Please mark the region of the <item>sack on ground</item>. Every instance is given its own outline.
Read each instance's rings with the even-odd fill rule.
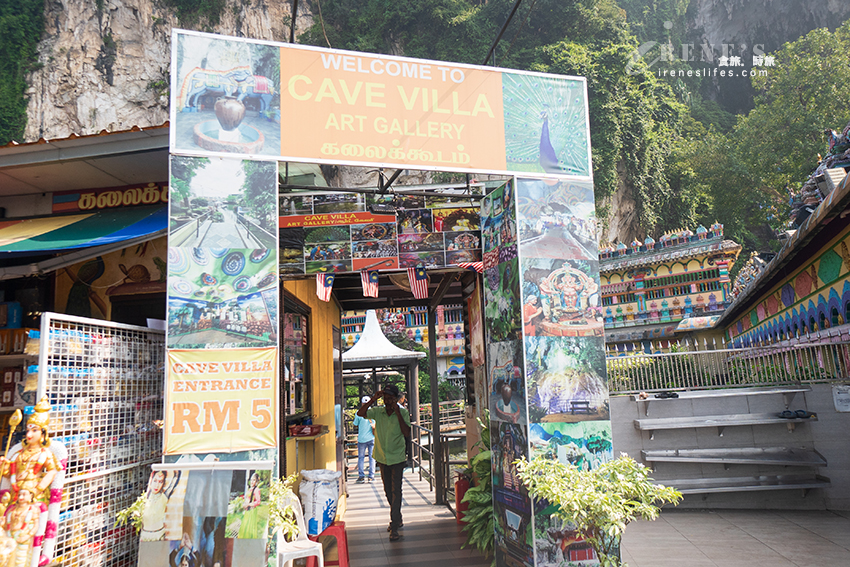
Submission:
[[[302,480],[299,486],[299,491],[304,509],[304,515],[307,526],[308,535],[318,535],[328,527],[335,519],[339,495],[339,484],[340,472],[323,469],[316,470],[301,470]]]

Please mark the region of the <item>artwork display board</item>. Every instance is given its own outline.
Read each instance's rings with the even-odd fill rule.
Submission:
[[[568,541],[569,527],[554,523],[548,502],[533,502],[517,478],[513,460],[537,452],[590,467],[610,457],[610,428],[603,353],[586,79],[310,47],[173,30],[170,120],[172,247],[184,250],[169,256],[169,348],[254,349],[277,345],[278,337],[262,330],[263,307],[272,322],[280,319],[268,300],[263,251],[281,252],[281,271],[288,274],[452,266],[481,261],[484,268],[484,352],[493,444],[493,499],[496,510],[496,563],[500,566],[560,565],[564,557],[591,565],[595,560],[584,542]],[[277,180],[266,185],[241,182],[265,163],[281,161],[472,173],[520,175],[480,200],[480,219],[473,207],[449,201],[433,206],[404,195],[393,196],[394,215],[373,215],[363,197],[353,194],[288,194],[281,197],[280,231],[270,229],[268,198],[277,199]],[[219,167],[250,205],[246,212],[220,189],[202,170]],[[215,223],[245,228],[233,236]],[[249,259],[260,264],[239,279]]]
[[[268,534],[270,510],[269,493],[274,465],[274,461],[226,462],[208,462],[178,461],[177,463],[152,465],[147,487],[147,507],[143,517],[138,556],[138,567],[193,566],[218,565],[222,567],[239,567],[265,565],[270,554]]]
[[[517,477],[513,459],[543,457],[590,469],[613,458],[596,245],[596,229],[592,184],[578,180],[543,180],[519,178],[487,195],[481,207],[485,292],[484,320],[487,331],[487,355],[493,460],[493,496],[496,518],[496,565],[554,567],[565,564],[596,565],[596,554],[576,533],[573,527],[562,523],[550,502],[532,501]]]
[[[295,274],[358,271],[364,269],[403,269],[420,265],[430,268],[454,266],[481,261],[481,235],[477,199],[449,195],[438,197],[406,196],[395,197],[393,203],[399,210],[392,214],[375,214],[368,211],[370,204],[381,202],[382,198],[348,193],[334,193],[321,195],[298,196],[294,194],[281,198],[281,213],[295,210],[304,214],[280,216],[281,274]],[[345,212],[319,212],[334,209]]]
[[[162,451],[162,431],[158,424],[163,417],[164,335],[162,331],[106,321],[46,312],[42,314],[37,399],[46,396],[51,406],[49,436],[65,446],[68,456],[65,472],[65,495],[60,510],[54,557],[58,565],[101,565],[134,561],[138,548],[138,539],[131,527],[116,527],[116,513],[132,504],[145,488],[151,464],[160,462]]]

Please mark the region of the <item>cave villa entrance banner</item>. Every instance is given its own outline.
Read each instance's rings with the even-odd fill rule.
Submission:
[[[532,499],[516,476],[515,458],[542,456],[590,469],[613,457],[600,297],[586,79],[344,51],[172,30],[171,127],[171,165],[168,334],[169,353],[167,430],[198,439],[168,439],[170,451],[229,451],[233,437],[245,435],[250,446],[273,442],[255,432],[257,416],[236,412],[228,388],[214,392],[206,364],[251,364],[264,349],[273,349],[278,360],[278,274],[355,270],[385,258],[393,270],[409,265],[449,266],[481,257],[484,268],[484,309],[485,355],[491,415],[496,564],[500,567],[549,567],[598,564],[592,550],[573,527],[560,521],[552,504]],[[484,197],[479,210],[453,201],[411,203],[385,219],[368,213],[358,197],[284,194],[279,218],[277,165],[279,161],[508,175],[513,179]],[[239,411],[251,398],[273,399],[270,415],[277,415],[278,391],[270,392],[258,376],[260,392],[246,394]],[[206,430],[232,426],[240,432],[209,437]],[[210,384],[210,391],[192,390],[190,385]]]
[[[171,125],[171,152],[206,156],[227,154],[250,159],[277,159],[284,161],[485,173],[528,173],[532,175],[591,178],[590,146],[585,78],[579,78],[242,39],[180,30],[173,30]]]
[[[165,454],[204,453],[212,449],[228,448],[229,452],[274,446],[277,427],[277,413],[272,411],[274,401],[277,397],[276,368],[277,363],[276,348],[259,349],[181,350],[173,349],[168,352],[167,367],[170,378],[165,402],[170,416],[165,432]]]

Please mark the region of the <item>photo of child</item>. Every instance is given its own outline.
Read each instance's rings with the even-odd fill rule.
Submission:
[[[270,479],[270,470],[255,470],[253,471],[238,471],[234,472],[230,493],[230,500],[228,508],[226,533],[230,538],[251,539],[261,539],[266,537],[268,528],[269,514],[268,494]]]
[[[166,513],[169,501],[179,482],[181,475],[181,470],[170,473],[160,470],[152,473],[150,477],[147,494],[147,502],[142,515],[142,528],[139,541],[157,541],[165,539],[166,529]]]

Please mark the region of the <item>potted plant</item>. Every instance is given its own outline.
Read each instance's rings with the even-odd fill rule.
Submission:
[[[117,512],[116,517],[115,527],[127,525],[131,525],[137,534],[141,532],[143,523],[142,517],[147,501],[147,492],[143,492],[130,506]]]
[[[294,473],[284,479],[273,479],[270,484],[269,492],[270,508],[269,520],[272,533],[278,533],[287,541],[293,541],[297,538],[299,530],[293,505],[298,502],[291,488],[297,479],[299,473]]]
[[[530,495],[537,499],[545,499],[557,508],[556,516],[571,526],[595,550],[601,567],[625,567],[619,556],[619,543],[627,525],[636,519],[655,520],[660,512],[660,506],[666,503],[678,504],[683,496],[676,489],[653,483],[648,469],[624,454],[620,457],[591,470],[583,470],[571,464],[566,464],[540,457],[528,461],[523,458],[516,462],[519,476],[526,486]]]

